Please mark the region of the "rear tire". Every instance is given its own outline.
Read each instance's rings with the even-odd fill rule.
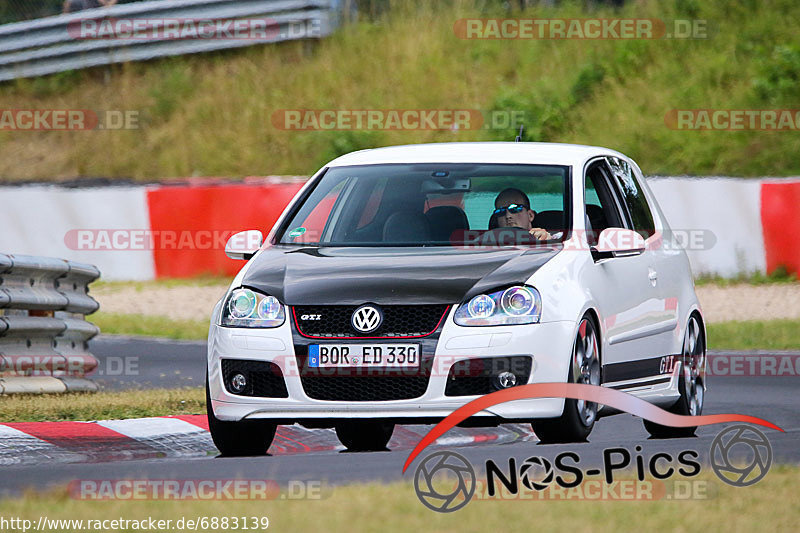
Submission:
[[[336,434],[341,443],[350,451],[382,451],[387,449],[386,447],[394,431],[394,424],[386,422],[358,421],[352,422],[339,423],[335,427]]]
[[[542,443],[564,443],[585,442],[592,430],[597,417],[599,407],[596,403],[572,399],[565,399],[564,413],[558,418],[534,420],[530,423],[534,432]],[[600,386],[600,350],[595,324],[588,314],[581,319],[573,350],[568,377],[568,383],[582,383]]]
[[[681,363],[681,375],[679,379],[680,398],[668,411],[677,414],[687,416],[699,416],[702,412],[704,401],[705,373],[705,360],[706,356],[705,341],[702,330],[696,317],[691,316],[688,323],[684,341]],[[696,426],[684,428],[664,426],[644,419],[643,424],[652,438],[659,439],[682,438],[695,436]]]
[[[209,428],[213,442],[222,455],[226,457],[257,456],[265,455],[275,436],[277,425],[262,420],[245,420],[233,422],[219,420],[214,414],[210,398],[209,385],[207,376],[206,381],[206,405]]]

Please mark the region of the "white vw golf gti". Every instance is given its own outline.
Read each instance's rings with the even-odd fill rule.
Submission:
[[[247,262],[213,312],[208,339],[208,416],[212,438],[223,455],[265,454],[280,423],[333,428],[348,450],[384,449],[396,424],[435,423],[474,398],[508,387],[545,382],[584,383],[619,389],[682,415],[700,415],[705,391],[705,329],[686,254],[675,240],[636,163],[620,153],[599,147],[523,142],[514,143],[454,143],[400,146],[355,152],[335,159],[313,176],[290,203],[263,242],[257,229],[232,236],[225,253]],[[542,442],[585,441],[598,417],[613,413],[589,401],[540,397],[497,405],[469,419],[474,425],[529,422]],[[645,421],[647,432],[658,437],[691,435],[695,429],[662,427]]]

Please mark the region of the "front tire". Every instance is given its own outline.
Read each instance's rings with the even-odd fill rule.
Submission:
[[[209,388],[208,377],[206,377],[206,404],[209,429],[213,442],[222,455],[226,457],[259,456],[266,455],[276,433],[277,425],[261,420],[245,420],[233,422],[220,420],[215,416],[211,402]]]
[[[340,423],[335,426],[336,434],[341,443],[350,451],[382,451],[387,449],[386,447],[394,431],[394,424],[386,422],[357,421]]]
[[[534,420],[531,424],[534,432],[542,443],[562,443],[585,442],[592,430],[597,417],[598,405],[593,402],[587,402],[583,400],[565,399],[564,412],[559,418]],[[573,349],[568,378],[568,383],[580,383],[600,386],[600,350],[596,329],[593,320],[586,314],[581,320]]]
[[[686,416],[699,416],[702,412],[704,402],[706,349],[704,336],[697,319],[693,314],[688,321],[683,347],[681,362],[681,375],[679,379],[679,385],[680,397],[673,407],[667,410],[673,413]],[[678,428],[660,425],[647,420],[643,420],[644,426],[652,438],[660,439],[693,437],[697,427]]]

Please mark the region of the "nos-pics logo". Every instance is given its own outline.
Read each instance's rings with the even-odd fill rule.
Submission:
[[[474,495],[476,487],[476,475],[473,467],[462,455],[449,451],[440,451],[428,455],[418,466],[415,473],[414,484],[416,493],[421,502],[431,510],[444,513],[456,511],[467,505]]]
[[[773,459],[772,447],[766,435],[753,426],[741,424],[723,429],[713,440],[710,450],[710,461],[712,469],[720,480],[735,487],[745,487],[753,485],[765,477],[771,467]],[[417,466],[414,479],[414,486],[418,499],[431,510],[444,513],[456,511],[467,505],[475,494],[478,483],[474,467],[465,457],[452,451],[444,450],[429,454]],[[546,459],[534,456],[523,463],[519,473],[523,486],[530,490],[544,490],[552,480],[554,475],[551,463]],[[532,475],[535,470],[544,472],[538,475]]]

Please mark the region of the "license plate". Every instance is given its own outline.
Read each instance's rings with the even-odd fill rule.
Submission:
[[[418,368],[420,361],[420,346],[415,344],[379,345],[341,344],[324,344],[322,345],[309,345],[308,360],[308,366],[318,368]]]

